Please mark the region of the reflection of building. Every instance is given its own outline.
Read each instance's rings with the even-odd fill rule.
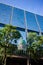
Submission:
[[[25,11],[25,15],[24,15],[24,10],[19,9],[15,7],[11,7],[11,6],[5,5],[0,3],[0,27],[3,27],[5,24],[10,24],[14,26],[16,26],[18,31],[19,30],[22,35],[23,38],[24,38],[24,40],[26,40],[25,26],[26,27],[26,25],[25,25],[25,20],[24,19],[25,17],[24,16],[26,15],[26,23],[27,23],[27,29],[29,33],[29,31],[32,31],[33,32],[34,31],[34,32],[38,32],[38,33],[40,32],[43,33],[43,16],[40,16],[41,15],[34,14],[26,11]],[[12,8],[13,8],[13,13],[12,13]],[[12,21],[10,20],[12,16]],[[12,14],[14,14],[12,15]]]

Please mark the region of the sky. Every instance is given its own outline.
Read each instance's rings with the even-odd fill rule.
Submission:
[[[43,16],[43,0],[0,0],[0,3],[2,3],[15,7],[28,11],[34,13],[38,14]]]

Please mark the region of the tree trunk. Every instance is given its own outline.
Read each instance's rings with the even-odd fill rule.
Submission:
[[[2,65],[6,65],[6,57],[7,59],[6,54],[6,46],[5,48],[4,52],[5,50],[4,55],[4,64]]]
[[[6,65],[6,59],[5,57],[4,64],[5,65]]]

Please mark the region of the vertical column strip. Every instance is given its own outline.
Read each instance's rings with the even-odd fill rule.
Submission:
[[[9,24],[13,23],[12,22],[13,14],[14,7],[12,7],[10,18]]]
[[[24,12],[24,20],[25,26],[26,38],[26,44],[27,42],[27,25],[26,14],[25,9]]]
[[[37,17],[35,13],[35,17],[36,21],[39,31],[39,34],[41,37],[42,33],[41,35],[41,30]]]

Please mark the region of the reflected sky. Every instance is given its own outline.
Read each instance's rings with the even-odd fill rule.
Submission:
[[[9,24],[11,12],[11,7],[3,5],[4,4],[0,4],[0,22],[5,24]]]
[[[14,8],[13,13],[12,21],[11,24],[15,26],[22,27],[20,28],[25,28],[24,21],[24,11],[20,9],[16,8]]]
[[[25,10],[31,12],[42,15],[43,17],[43,0],[0,0],[0,3],[2,3],[15,7]]]
[[[43,16],[41,16],[37,15],[37,17],[41,30],[43,33]]]
[[[36,21],[35,16],[33,13],[27,12],[26,13],[27,24],[27,28],[30,30],[39,31],[38,28]]]
[[[12,20],[11,25],[16,26],[23,28],[25,28],[24,13],[24,11],[20,9],[14,7]],[[3,4],[0,4],[0,23],[9,24],[11,15],[12,9],[12,8],[13,7],[9,6]],[[34,14],[26,11],[26,15],[27,25],[27,29],[37,31],[39,31],[38,28],[36,21],[35,16]],[[41,28],[42,33],[43,31],[43,16],[41,16],[37,15],[37,18],[40,26]]]

